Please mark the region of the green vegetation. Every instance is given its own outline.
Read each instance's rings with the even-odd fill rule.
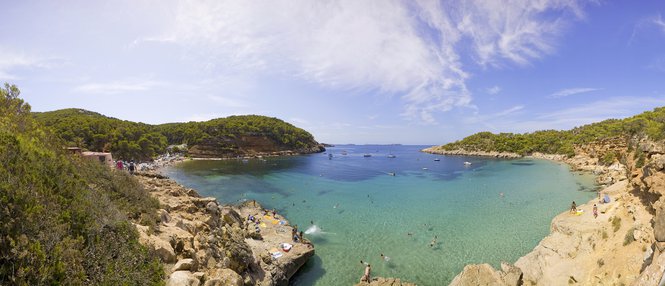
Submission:
[[[633,234],[635,230],[635,227],[631,227],[633,228],[629,229],[624,238],[623,245],[625,246],[635,241]]]
[[[154,225],[157,220],[155,213],[159,205],[132,177],[122,172],[116,172],[96,162],[67,154],[62,147],[64,143],[33,119],[29,105],[19,98],[20,90],[7,84],[0,91],[0,174],[0,285],[163,285],[163,269],[156,256],[138,242],[138,233],[130,221],[142,221]]]
[[[56,111],[39,113],[34,114],[35,118],[44,125],[52,129],[54,133],[59,135],[69,146],[77,146],[88,150],[112,152],[114,158],[126,160],[132,159],[141,160],[146,160],[165,152],[168,144],[187,144],[191,146],[206,142],[213,139],[224,141],[232,141],[244,136],[266,136],[285,148],[292,150],[313,147],[318,144],[310,133],[276,118],[255,115],[237,116],[215,119],[205,122],[171,123],[159,125],[151,125],[126,121],[104,116],[100,114],[80,109],[65,109]]]
[[[615,216],[611,219],[611,223],[613,228],[613,231],[616,232],[621,228],[621,218]]]
[[[632,136],[646,136],[653,140],[665,140],[665,106],[632,117],[620,120],[612,119],[579,127],[566,131],[548,130],[522,134],[504,133],[495,134],[488,132],[480,132],[455,142],[438,147],[444,150],[490,151],[505,152],[512,152],[524,155],[536,152],[551,154],[564,154],[570,156],[574,156],[574,146],[587,143],[616,138],[626,138]],[[616,159],[616,153],[614,159],[609,154],[607,158],[602,157],[604,163]]]

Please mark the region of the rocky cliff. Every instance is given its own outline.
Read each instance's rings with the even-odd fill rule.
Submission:
[[[256,134],[258,135],[247,135],[235,137],[216,137],[207,139],[189,148],[188,152],[191,157],[200,158],[224,158],[239,157],[276,156],[306,154],[326,151],[323,145],[315,142],[307,142],[306,147],[298,148],[292,148],[277,141],[270,136]]]
[[[159,211],[160,222],[153,228],[136,224],[141,242],[156,250],[165,267],[167,277],[166,285],[207,285],[287,285],[289,280],[315,252],[313,246],[305,240],[297,243],[292,241],[291,234],[292,229],[287,220],[278,214],[264,216],[264,211],[259,204],[252,201],[239,206],[222,206],[213,198],[200,197],[195,190],[182,187],[173,181],[156,174],[144,174],[136,177],[150,193],[159,200],[162,207]],[[251,215],[256,218],[253,222],[246,219]],[[283,242],[291,245],[289,250]]]
[[[583,211],[580,215],[564,212],[553,219],[550,234],[539,243],[534,250],[516,261],[514,266],[506,264],[500,272],[487,265],[469,265],[453,281],[452,285],[656,285],[662,281],[665,268],[665,255],[660,255],[665,248],[665,207],[662,196],[665,192],[665,144],[642,138],[621,139],[615,138],[574,147],[576,156],[570,157],[560,155],[532,154],[533,157],[561,161],[570,165],[573,170],[594,172],[598,177],[598,183],[606,187],[598,194],[603,196],[607,194],[611,199],[610,203],[603,203],[597,198],[577,207]],[[511,272],[520,274],[520,279],[504,279]],[[595,218],[592,211],[594,203],[598,206],[599,216]]]

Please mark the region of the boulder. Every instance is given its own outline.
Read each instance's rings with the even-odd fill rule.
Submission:
[[[154,249],[157,255],[161,260],[162,262],[167,263],[172,263],[176,261],[176,256],[173,248],[169,242],[161,239],[155,238],[149,242]]]
[[[232,224],[236,223],[240,226],[243,222],[243,220],[240,216],[233,208],[229,207],[223,207],[222,210],[222,219],[225,223],[229,225],[234,225]]]
[[[665,242],[665,209],[661,208],[660,208],[656,210],[656,214],[654,218],[654,233],[656,241],[663,242]]]
[[[244,286],[244,279],[240,275],[235,272],[231,270],[226,268],[216,269],[209,275],[207,277],[206,281],[204,285],[207,286]]]
[[[473,264],[469,265],[466,265],[461,273],[457,275],[449,285],[452,286],[463,286],[467,285],[486,286],[490,286],[505,285],[501,276],[498,272],[493,269],[493,267],[488,264]]]
[[[174,272],[182,270],[196,271],[197,270],[197,266],[195,260],[190,258],[186,258],[188,259],[182,259],[177,262],[172,268],[171,271]]]
[[[504,283],[507,285],[514,286],[522,285],[522,283],[523,273],[521,269],[515,266],[505,262],[502,262],[501,265],[502,270],[500,274]]]
[[[192,273],[188,271],[177,271],[172,273],[166,283],[166,286],[200,286],[200,280]]]

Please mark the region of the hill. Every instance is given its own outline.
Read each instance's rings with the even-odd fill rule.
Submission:
[[[489,132],[480,132],[452,143],[434,147],[428,149],[429,152],[442,153],[462,150],[466,152],[496,152],[515,153],[521,155],[528,155],[536,152],[550,154],[562,154],[571,157],[576,154],[575,147],[590,143],[608,140],[623,140],[627,142],[631,137],[648,138],[654,141],[665,139],[665,106],[628,118],[620,120],[612,119],[579,127],[564,131],[552,130],[547,130],[521,134],[507,133],[494,134]],[[608,153],[602,155],[607,163],[611,163],[617,154]]]
[[[0,184],[0,285],[158,285],[163,283],[163,270],[156,255],[138,242],[139,235],[131,222],[140,222],[154,227],[158,221],[155,211],[159,208],[159,202],[150,196],[137,181],[124,172],[116,172],[98,163],[67,154],[63,149],[64,142],[48,130],[42,127],[31,115],[29,105],[19,98],[20,90],[7,84],[0,91]]]
[[[158,154],[165,152],[168,145],[186,144],[191,157],[229,157],[281,153],[310,153],[324,151],[323,147],[315,141],[312,135],[304,130],[276,118],[255,115],[233,116],[202,122],[174,123],[155,125],[127,121],[105,116],[101,114],[81,109],[65,109],[50,112],[34,113],[34,119],[51,129],[71,146],[77,146],[88,150],[112,152],[115,158],[126,160],[147,160]]]

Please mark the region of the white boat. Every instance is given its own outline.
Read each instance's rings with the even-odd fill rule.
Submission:
[[[465,166],[469,166],[473,164],[472,163],[467,161],[465,161],[464,164]]]
[[[438,158],[434,159],[434,161],[441,161],[439,160],[441,159]]]
[[[390,154],[386,156],[388,157],[386,158],[396,158],[396,156],[392,154]]]

